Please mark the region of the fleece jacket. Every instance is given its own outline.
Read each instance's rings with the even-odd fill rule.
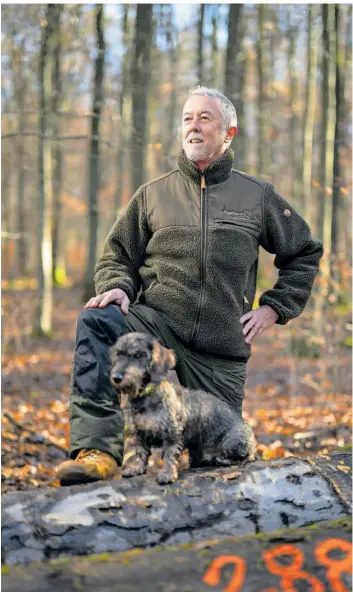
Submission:
[[[139,294],[139,301],[158,311],[172,331],[190,348],[227,358],[246,361],[250,355],[250,345],[245,343],[240,317],[252,309],[256,288],[259,246],[275,255],[274,264],[279,270],[278,279],[273,288],[263,293],[259,305],[268,305],[278,313],[278,324],[284,324],[301,313],[310,295],[323,251],[321,242],[313,238],[308,225],[286,200],[275,191],[273,185],[233,169],[233,152],[228,150],[203,172],[181,152],[178,159],[178,168],[140,187],[115,223],[106,240],[103,254],[95,266],[95,282],[97,295],[114,288],[121,288],[133,303]]]

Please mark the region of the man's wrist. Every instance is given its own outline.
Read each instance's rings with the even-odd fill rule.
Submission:
[[[262,305],[268,308],[271,312],[272,315],[273,313],[274,318],[274,322],[276,322],[279,318],[279,314],[270,306],[266,304],[267,305]]]

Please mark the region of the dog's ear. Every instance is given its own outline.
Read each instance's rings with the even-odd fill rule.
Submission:
[[[158,342],[154,340],[152,351],[152,355],[151,359],[150,370],[151,382],[158,383],[165,377],[168,371],[174,368],[176,362],[176,358],[173,350],[165,348]]]

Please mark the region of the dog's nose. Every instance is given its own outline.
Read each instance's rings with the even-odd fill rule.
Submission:
[[[114,372],[111,377],[114,382],[118,383],[122,380],[124,376],[123,373],[119,372]]]

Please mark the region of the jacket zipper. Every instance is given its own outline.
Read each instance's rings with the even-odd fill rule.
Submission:
[[[201,178],[201,250],[200,254],[201,262],[200,276],[201,288],[197,312],[191,338],[191,343],[196,339],[199,328],[199,322],[204,298],[206,278],[206,266],[207,244],[207,220],[208,216],[206,194],[206,183],[205,178],[203,175]]]

